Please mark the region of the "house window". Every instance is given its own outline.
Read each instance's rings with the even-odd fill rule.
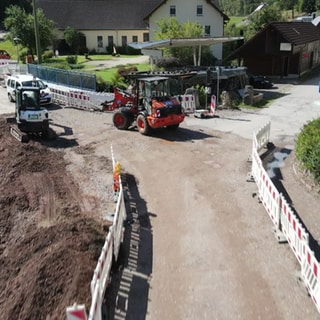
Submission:
[[[132,36],[132,42],[138,42],[138,36]]]
[[[148,42],[149,40],[149,33],[143,33],[143,42]]]
[[[197,16],[203,16],[203,6],[201,5],[197,5]]]
[[[204,36],[210,36],[211,34],[211,26],[210,25],[206,25],[204,28]]]
[[[127,45],[127,36],[122,36],[122,47],[126,47]]]
[[[101,36],[97,36],[97,44],[98,48],[103,48],[103,37]]]
[[[170,16],[176,16],[176,6],[174,5],[170,5]]]

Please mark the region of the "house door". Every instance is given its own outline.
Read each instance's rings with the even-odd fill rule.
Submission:
[[[289,62],[288,56],[284,56],[282,57],[281,66],[281,76],[288,76],[288,60]]]
[[[110,53],[110,55],[113,51],[114,42],[113,40],[113,36],[108,36],[108,53]]]

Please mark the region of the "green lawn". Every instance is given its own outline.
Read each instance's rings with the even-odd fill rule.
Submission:
[[[101,70],[97,70],[93,71],[96,75],[99,78],[106,82],[112,82],[112,80],[116,73],[117,73],[118,67],[113,67],[115,68],[110,68]],[[132,64],[128,65],[125,67],[132,66],[136,66],[139,72],[140,71],[150,71],[150,65],[148,64],[141,64],[139,65]]]
[[[11,57],[11,59],[17,60],[17,47],[9,41],[1,41],[0,44],[0,49],[6,50],[10,55]]]

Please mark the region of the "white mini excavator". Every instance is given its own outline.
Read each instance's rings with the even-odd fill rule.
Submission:
[[[7,121],[11,123],[10,128],[10,132],[18,141],[23,142],[28,142],[31,135],[35,135],[42,136],[46,138],[51,138],[52,134],[52,131],[49,127],[49,115],[48,110],[41,106],[40,105],[40,96],[41,92],[40,88],[36,87],[18,87],[15,93],[16,97],[15,118],[9,118]]]

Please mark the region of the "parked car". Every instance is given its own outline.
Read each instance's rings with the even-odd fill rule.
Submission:
[[[262,89],[269,89],[273,87],[273,83],[272,83],[271,79],[265,76],[259,75],[252,75],[250,76],[249,77],[249,84],[253,86],[253,88]]]
[[[11,57],[7,51],[5,50],[0,49],[0,59],[11,59]]]
[[[16,88],[20,86],[35,86],[40,88],[41,90],[40,103],[42,105],[51,105],[52,101],[51,91],[48,87],[48,85],[44,83],[41,79],[37,78],[32,75],[28,74],[20,74],[16,75],[8,76],[6,85],[8,98],[10,102],[15,102],[15,96]]]

